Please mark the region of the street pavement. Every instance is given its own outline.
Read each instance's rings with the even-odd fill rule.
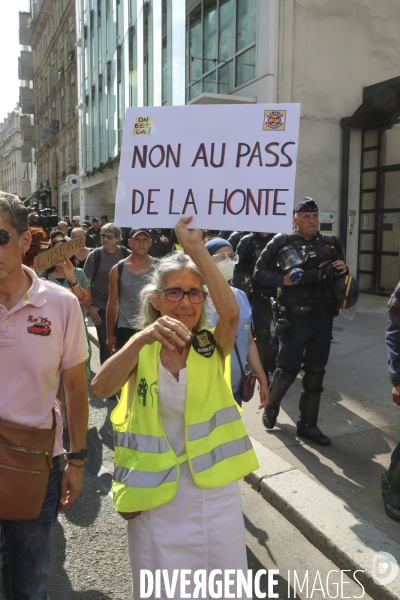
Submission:
[[[390,455],[400,439],[400,408],[393,403],[391,397],[391,387],[388,376],[384,334],[385,330],[387,298],[361,295],[353,322],[339,315],[335,320],[331,353],[325,376],[319,423],[320,429],[332,439],[332,447],[320,447],[296,437],[296,423],[299,414],[298,406],[301,390],[301,374],[296,380],[284,399],[276,428],[270,431],[266,430],[261,421],[262,412],[256,409],[257,399],[244,406],[243,419],[250,435],[283,459],[325,487],[377,528],[400,544],[400,523],[394,522],[384,514],[380,485],[380,481],[390,462]]]
[[[90,395],[90,413],[87,443],[89,456],[86,462],[84,484],[81,495],[73,507],[59,518],[55,533],[55,539],[49,586],[49,600],[132,600],[130,569],[126,542],[125,523],[114,510],[110,493],[113,464],[112,434],[109,417],[112,410],[116,405],[115,401],[97,399]],[[340,569],[309,542],[296,527],[291,524],[249,485],[241,480],[240,485],[242,497],[249,568],[255,573],[260,569],[278,569],[279,573],[274,576],[278,583],[275,589],[281,599],[293,598],[321,600],[335,594],[342,577]],[[367,600],[371,597],[349,578],[349,573],[343,573],[343,594],[352,597],[360,596]],[[97,348],[93,345],[92,371],[97,372],[99,365]],[[267,592],[267,580],[263,575],[260,587],[262,592]],[[294,570],[300,585],[295,583]]]
[[[316,447],[295,438],[295,425],[298,415],[297,406],[301,388],[299,377],[285,399],[276,429],[267,432],[262,425],[257,396],[244,409],[243,418],[250,434],[258,443],[257,450],[262,456],[262,474],[249,479],[255,489],[241,481],[249,565],[255,571],[261,568],[279,570],[277,590],[280,598],[329,598],[326,580],[329,571],[330,597],[335,597],[334,582],[340,582],[340,569],[354,570],[358,556],[346,563],[343,552],[337,556],[328,546],[335,536],[336,519],[342,519],[338,511],[343,510],[355,515],[376,527],[385,545],[385,535],[392,539],[395,549],[400,539],[400,525],[389,520],[384,513],[380,493],[380,479],[389,462],[390,454],[399,436],[399,414],[391,400],[384,344],[384,332],[386,317],[386,299],[362,296],[354,322],[339,316],[335,321],[334,340],[327,370],[320,423],[322,430],[332,438],[333,445],[329,448]],[[113,448],[109,416],[116,402],[91,398],[88,440],[89,457],[85,469],[84,489],[76,504],[58,519],[55,534],[55,543],[49,584],[51,600],[106,599],[124,600],[131,598],[131,582],[124,521],[114,512],[110,495]],[[374,590],[369,596],[343,575],[348,582],[336,597],[393,598],[397,595]],[[363,552],[370,541],[359,536],[360,526],[351,527],[361,547],[353,553]],[[294,590],[294,569],[301,583],[308,574],[309,590]],[[92,371],[97,372],[99,365],[97,348],[93,345]],[[392,550],[390,544],[373,550]],[[320,551],[304,537],[303,533],[319,547]],[[332,556],[335,564],[324,555]]]

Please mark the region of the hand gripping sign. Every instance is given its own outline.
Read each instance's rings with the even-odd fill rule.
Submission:
[[[75,254],[76,252],[85,247],[85,237],[79,236],[69,241],[55,245],[55,247],[48,250],[37,255],[35,259],[34,268],[37,273],[50,268],[58,263],[62,262],[65,258],[69,258]]]
[[[291,231],[300,115],[300,104],[207,105],[160,107],[127,108],[119,173],[115,215],[116,225],[131,227],[174,227],[181,216],[193,216],[192,227],[197,228],[273,232]]]

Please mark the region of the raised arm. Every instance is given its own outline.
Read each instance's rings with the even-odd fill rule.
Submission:
[[[202,238],[202,234],[200,230],[188,229],[187,226],[192,220],[191,216],[186,218],[181,218],[175,229],[175,233],[179,243],[198,267],[204,278],[214,305],[219,317],[214,334],[218,349],[222,359],[226,358],[233,349],[236,336],[236,331],[239,318],[239,309],[235,298],[229,285],[221,274],[204,245]]]

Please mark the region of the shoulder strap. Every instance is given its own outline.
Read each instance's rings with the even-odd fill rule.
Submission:
[[[245,377],[245,374],[242,363],[239,353],[236,341],[235,342],[234,348],[237,358],[238,358],[238,362],[240,367],[241,373],[242,378]]]
[[[117,265],[118,273],[118,295],[120,299],[121,291],[121,278],[122,272],[124,267],[125,259],[123,259],[119,261]]]
[[[92,278],[90,287],[92,288],[94,282],[101,262],[102,254],[102,248],[97,248],[93,250],[94,258],[94,269],[93,276]]]

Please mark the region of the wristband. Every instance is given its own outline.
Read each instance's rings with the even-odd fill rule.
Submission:
[[[69,285],[71,286],[70,287],[71,289],[77,287],[79,284],[78,280],[76,279],[74,283]]]

